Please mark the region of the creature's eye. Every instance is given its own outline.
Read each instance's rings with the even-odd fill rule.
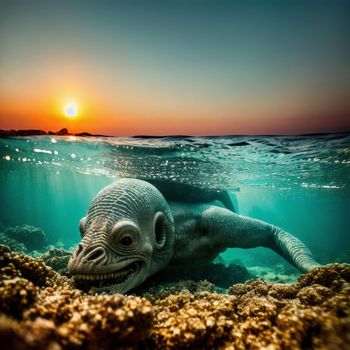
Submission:
[[[84,236],[86,229],[86,217],[83,217],[80,221],[79,228],[81,236],[82,237]]]
[[[131,236],[127,235],[123,237],[122,237],[120,241],[121,244],[125,246],[130,246],[133,242],[133,240]]]
[[[166,240],[166,221],[164,213],[160,212],[158,212],[155,216],[154,223],[154,227],[156,243],[157,248],[161,249],[164,245]]]
[[[137,225],[131,221],[127,220],[121,220],[115,224],[112,228],[109,236],[112,243],[115,247],[121,251],[126,251],[130,252],[132,250],[137,249],[138,245],[140,242],[140,233],[139,229]]]

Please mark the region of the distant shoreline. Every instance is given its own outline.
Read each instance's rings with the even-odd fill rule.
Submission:
[[[52,131],[48,131],[48,132],[38,129],[30,129],[14,130],[16,129],[6,130],[0,129],[0,137],[26,136],[71,136],[92,137],[112,137],[114,136],[102,135],[92,134],[87,132],[75,133],[70,133],[67,128],[63,128],[56,132]]]
[[[70,133],[67,128],[63,128],[58,131],[49,131],[47,132],[43,130],[37,129],[22,129],[18,130],[12,129],[8,130],[0,129],[0,137],[3,138],[9,137],[34,136],[67,136],[90,137],[122,137],[120,136],[110,135],[96,134],[92,134],[88,132]],[[331,134],[350,134],[350,129],[345,131],[327,132],[320,133],[316,132],[315,133],[295,134],[271,134],[259,135],[247,134],[237,135],[233,134],[221,135],[204,135],[200,136],[188,135],[140,135],[126,136],[124,137],[137,138],[146,138],[150,139],[163,138],[183,138],[206,137],[212,138],[235,137],[250,137],[254,136],[263,137],[273,137],[314,136],[319,136]]]

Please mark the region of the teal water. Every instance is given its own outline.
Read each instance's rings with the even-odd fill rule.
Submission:
[[[0,138],[0,184],[1,202],[0,227],[3,231],[8,227],[26,224],[38,227],[45,231],[51,245],[63,244],[67,248],[74,246],[80,239],[78,224],[94,195],[103,187],[119,177],[133,177],[147,179],[164,179],[203,187],[229,190],[238,202],[239,213],[263,220],[279,226],[300,238],[309,246],[318,260],[323,263],[334,262],[350,262],[350,134],[345,134],[287,137],[146,138],[102,138],[54,137]],[[274,271],[284,266],[284,273],[296,273],[280,257],[265,248],[248,249],[230,249],[221,255],[226,263],[239,262],[258,272],[260,266],[265,266]]]

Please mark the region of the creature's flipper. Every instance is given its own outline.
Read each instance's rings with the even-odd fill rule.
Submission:
[[[161,192],[165,199],[172,201],[187,203],[208,203],[217,200],[221,202],[224,207],[234,212],[238,212],[238,205],[236,197],[233,191],[229,194],[228,190],[218,190],[209,188],[205,188],[197,187],[193,185],[170,181],[165,179],[154,179],[142,178],[153,185]]]
[[[218,199],[225,207],[226,208],[233,212],[238,213],[238,205],[236,197],[232,194],[230,195],[228,191],[223,191],[218,193]]]
[[[268,247],[276,252],[283,257],[302,272],[306,272],[313,268],[320,266],[314,259],[310,251],[299,239],[277,227],[259,220],[254,219],[236,214],[225,208],[212,207],[203,212],[203,223],[209,231],[217,233],[218,238],[225,247],[252,248],[260,246]]]

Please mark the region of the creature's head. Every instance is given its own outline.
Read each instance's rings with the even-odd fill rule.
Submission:
[[[174,234],[174,220],[168,205],[161,193],[152,185],[145,181],[133,179],[121,179],[102,189],[93,200],[89,207],[87,216],[82,218],[80,222],[81,241],[73,253],[68,265],[69,270],[75,280],[87,280],[99,287],[108,284],[115,284],[114,288],[120,293],[124,293],[139,285],[148,277],[166,266],[172,258]]]

